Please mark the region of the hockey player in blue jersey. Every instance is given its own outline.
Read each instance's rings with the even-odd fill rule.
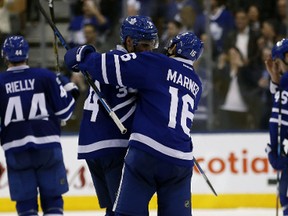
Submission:
[[[136,88],[138,96],[136,109],[132,127],[132,131],[129,141],[129,148],[125,160],[122,177],[114,207],[115,215],[130,216],[148,216],[148,203],[156,191],[158,198],[158,216],[173,216],[177,215],[186,216],[191,216],[191,182],[193,162],[193,147],[190,135],[190,129],[192,125],[194,114],[201,96],[202,88],[201,82],[193,67],[193,63],[200,57],[203,50],[203,44],[191,31],[178,35],[172,40],[167,52],[168,57],[164,55],[150,52],[136,53],[130,53],[119,56],[112,53],[102,54],[94,52],[93,47],[86,45],[70,50],[65,54],[65,63],[70,69],[90,72],[93,77],[103,83]]]
[[[95,82],[102,94],[124,124],[128,130],[127,134],[122,134],[106,112],[98,102],[94,90],[90,88],[89,93],[84,104],[83,116],[80,128],[78,146],[78,159],[85,159],[89,169],[94,185],[98,199],[99,204],[101,208],[106,208],[106,216],[110,216],[114,215],[112,210],[120,180],[124,161],[124,157],[126,153],[128,145],[128,141],[131,130],[133,116],[135,109],[136,96],[135,89],[129,88],[125,86],[114,86],[106,84],[99,84],[98,80]],[[149,17],[143,16],[129,16],[122,23],[120,31],[120,36],[122,44],[117,46],[116,49],[110,52],[111,54],[122,55],[132,52],[150,51],[157,47],[158,36],[156,27],[151,21]]]
[[[8,178],[11,200],[16,201],[16,208],[19,216],[38,216],[38,206],[37,197],[39,191],[41,204],[44,215],[55,216],[63,215],[63,203],[62,194],[68,191],[68,186],[60,142],[60,120],[65,121],[69,119],[72,114],[75,102],[71,94],[65,90],[76,90],[73,86],[60,76],[57,77],[54,73],[46,69],[36,68],[30,68],[28,65],[28,58],[29,46],[26,40],[21,36],[9,36],[4,42],[2,49],[2,56],[7,66],[7,71],[0,73],[0,94],[1,140],[1,144],[5,153],[8,173]],[[64,89],[61,80],[65,80],[65,86],[70,89]]]
[[[275,170],[281,171],[281,175],[279,185],[279,195],[280,201],[283,211],[283,216],[288,216],[288,198],[287,194],[288,186],[288,161],[287,152],[284,151],[284,147],[283,142],[288,136],[288,72],[288,39],[284,39],[276,43],[272,50],[272,58],[265,60],[266,68],[270,74],[272,83],[271,84],[270,89],[273,96],[273,104],[271,116],[269,121],[270,139],[270,143],[267,147],[266,150],[268,154],[268,158],[270,163]]]

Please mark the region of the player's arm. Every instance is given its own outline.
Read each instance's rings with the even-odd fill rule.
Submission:
[[[75,106],[75,101],[71,94],[64,89],[64,87],[58,77],[53,73],[51,73],[51,75],[47,81],[47,90],[46,94],[48,99],[49,97],[49,102],[56,116],[63,121],[67,121],[71,116]]]
[[[270,144],[267,149],[268,157],[271,164],[274,168],[280,170],[288,166],[288,159],[282,150],[284,150],[283,141],[287,137],[288,123],[288,89],[287,85],[288,79],[288,74],[285,74],[281,79],[280,86],[281,92],[278,88],[278,91],[274,94],[274,98],[271,116],[270,121],[269,119]],[[279,125],[281,128],[280,140],[281,148],[281,152],[280,156],[278,155],[279,131]],[[280,97],[280,92],[282,93]],[[282,102],[280,105],[280,100]]]
[[[63,86],[66,91],[72,95],[75,100],[77,100],[80,94],[79,90],[77,86],[74,82],[70,81],[70,79],[64,75],[63,75],[59,73],[58,72],[57,77]]]
[[[147,80],[147,74],[151,68],[152,63],[153,59],[145,57],[145,55],[141,54],[137,55],[134,53],[125,54],[120,56],[111,53],[103,54],[97,53],[93,47],[88,45],[86,45],[68,50],[64,57],[67,67],[75,72],[80,70],[83,71],[87,71],[91,74],[93,78],[104,84],[109,84],[121,86],[127,86],[135,88],[141,87],[141,85],[145,85],[145,80]],[[149,62],[149,64],[145,64],[145,62]]]

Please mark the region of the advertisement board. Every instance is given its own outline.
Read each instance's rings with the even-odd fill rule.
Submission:
[[[274,184],[276,177],[276,172],[269,164],[265,151],[266,144],[269,142],[269,133],[200,133],[191,135],[194,147],[194,156],[197,160],[219,196],[215,197],[205,180],[194,166],[192,182],[192,201],[195,208],[212,208],[249,207],[273,207],[275,204],[276,185]],[[74,136],[61,136],[64,159],[67,170],[68,181],[70,188],[69,192],[65,194],[65,208],[73,210],[82,209],[98,209],[95,192],[89,172],[84,160],[77,160],[77,147],[78,137]],[[9,202],[9,191],[5,161],[3,150],[0,150],[0,202],[9,203],[6,205],[0,205],[0,210],[6,210],[11,208]],[[157,207],[156,197],[151,200],[151,208]]]

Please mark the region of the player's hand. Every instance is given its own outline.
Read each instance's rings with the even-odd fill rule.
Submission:
[[[75,72],[79,72],[80,71],[78,67],[79,63],[80,63],[84,60],[87,55],[91,53],[96,51],[95,47],[91,45],[84,45],[82,46],[76,47],[71,49],[67,51],[64,57],[64,59],[65,63],[69,70],[71,70]]]
[[[70,81],[69,78],[63,75],[59,74],[57,74],[57,77],[60,81],[66,91],[71,93],[71,94],[75,100],[77,100],[80,94],[79,90],[76,84]]]
[[[278,66],[272,59],[271,54],[269,57],[264,60],[266,68],[269,73],[271,77],[272,82],[276,84],[279,84],[281,76],[280,72],[279,71]]]
[[[277,150],[272,148],[270,144],[267,144],[267,146],[265,150],[268,155],[268,158],[271,165],[275,170],[282,170],[288,166],[288,157],[285,155],[280,154],[278,157]]]

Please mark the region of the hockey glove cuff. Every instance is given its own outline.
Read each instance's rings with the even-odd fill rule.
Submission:
[[[70,81],[69,78],[63,75],[59,74],[57,74],[57,77],[60,81],[66,91],[71,93],[71,94],[75,100],[77,100],[80,94],[79,90],[76,84]]]
[[[82,62],[89,53],[92,53],[96,51],[95,47],[91,45],[85,45],[77,47],[71,49],[67,51],[64,57],[64,59],[65,63],[69,70],[71,70],[75,72],[79,72],[78,64]]]
[[[288,166],[288,158],[287,156],[282,154],[279,157],[276,150],[272,149],[270,144],[267,144],[267,146],[265,150],[268,155],[269,162],[274,169],[277,170],[282,170]]]

